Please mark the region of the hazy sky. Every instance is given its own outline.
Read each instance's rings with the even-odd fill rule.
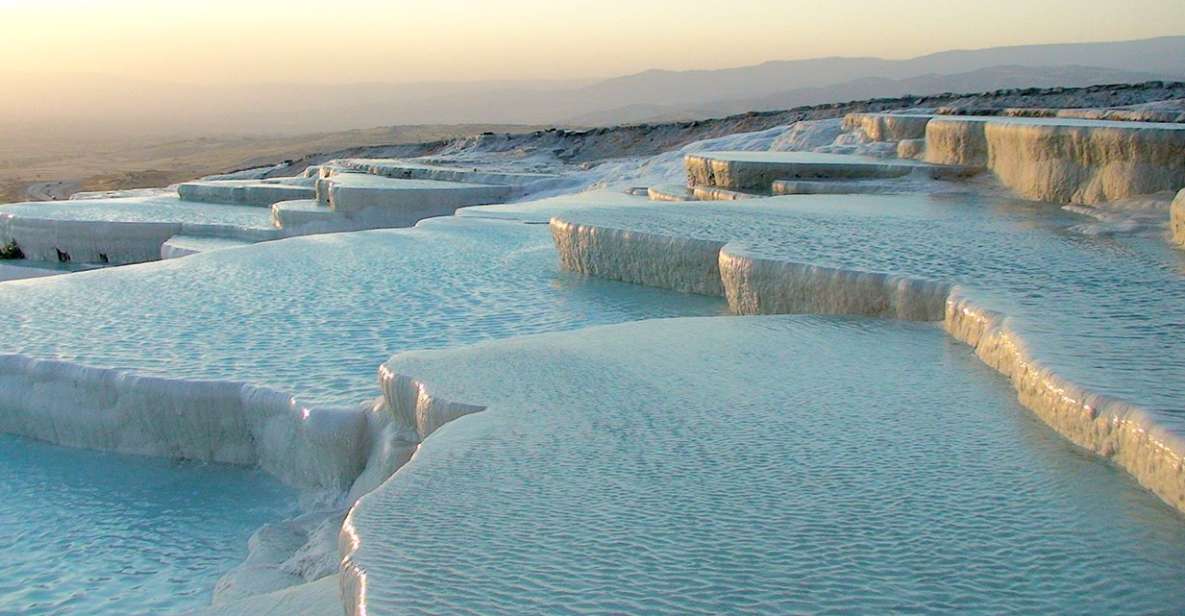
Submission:
[[[653,68],[722,68],[771,60],[836,55],[871,55],[897,58],[954,48],[974,48],[1013,44],[1118,40],[1185,33],[1185,0],[1116,1],[1112,0],[736,0],[705,2],[698,0],[353,0],[349,2],[248,0],[0,0],[0,54],[9,70],[33,73],[88,72],[139,78],[193,82],[304,81],[321,82],[580,78],[610,76]]]

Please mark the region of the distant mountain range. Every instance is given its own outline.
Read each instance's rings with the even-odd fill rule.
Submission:
[[[931,73],[903,79],[892,79],[881,77],[863,77],[841,83],[792,89],[756,97],[712,101],[694,106],[638,104],[572,117],[566,121],[571,124],[596,126],[629,122],[650,122],[721,117],[744,112],[793,108],[799,106],[910,95],[975,92],[1014,88],[1063,86],[1070,87],[1117,83],[1135,83],[1176,77],[1168,73],[1152,73],[1086,66],[1025,66],[1011,65],[990,67],[954,74]]]
[[[317,132],[390,125],[461,123],[592,125],[713,117],[741,112],[888,96],[981,91],[1015,87],[1076,86],[1166,79],[1185,80],[1185,35],[1135,41],[1021,46],[949,51],[903,60],[839,57],[771,62],[733,69],[682,71],[654,70],[601,81],[511,81],[456,83],[267,84],[218,86],[133,82],[102,76],[62,76],[40,88],[6,93],[0,104],[0,122],[19,117],[25,126],[40,121],[59,128],[83,126],[114,130],[238,133]]]

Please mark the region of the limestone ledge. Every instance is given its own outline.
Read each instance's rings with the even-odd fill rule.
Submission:
[[[716,187],[694,186],[690,189],[695,199],[701,201],[736,201],[758,198],[762,195],[758,195]]]
[[[410,377],[398,373],[385,363],[380,369],[380,384],[383,394],[380,402],[383,415],[394,420],[388,428],[396,431],[382,440],[387,443],[405,444],[404,448],[395,447],[396,455],[386,455],[380,450],[374,451],[368,469],[359,479],[350,497],[362,500],[412,457],[419,443],[437,429],[455,419],[484,410],[482,406],[454,402],[435,396],[428,385]],[[339,537],[339,549],[341,557],[340,580],[341,595],[347,615],[365,614],[367,571],[352,558],[360,546],[352,508],[342,525]]]
[[[685,158],[685,165],[691,186],[713,186],[731,190],[750,191],[767,191],[775,181],[798,179],[856,179],[904,177],[914,170],[913,166],[866,160],[839,155],[810,155],[799,153],[783,156],[778,153],[765,153],[767,157],[753,156],[740,156],[729,153],[688,154]]]
[[[1004,184],[1023,198],[1056,203],[1093,204],[1185,187],[1185,128],[1180,125],[1058,121],[1050,122],[984,118],[934,117],[926,128],[926,160],[934,164],[985,166]]]
[[[975,175],[981,171],[981,167],[965,165],[938,165],[914,161],[887,161],[849,155],[802,152],[726,152],[689,153],[684,160],[689,185],[694,186],[722,188],[727,190],[767,194],[775,182],[796,180],[817,181],[840,181],[900,178],[916,174],[932,179],[945,180],[961,179]]]
[[[413,456],[421,441],[448,421],[483,409],[476,406],[453,403],[435,398],[423,385],[382,367],[379,374],[382,396],[371,402],[346,407],[306,406],[284,392],[235,382],[175,379],[13,355],[0,355],[0,432],[67,446],[141,455],[259,467],[284,482],[334,503],[353,503],[380,485]],[[274,598],[306,594],[317,599],[318,609],[336,605],[337,594],[325,592],[339,581],[317,582],[325,573],[338,571],[335,542],[341,528],[330,511],[266,526],[252,538],[248,560],[220,580],[210,613],[251,613]],[[283,568],[285,561],[305,559],[315,569],[297,575]],[[358,573],[346,562],[340,566],[342,587],[357,583]],[[331,531],[328,572],[320,545],[326,528]],[[294,535],[288,528],[301,525],[306,518],[317,524]]]
[[[1170,212],[1171,210],[1170,220],[1171,236],[1174,242],[1185,248],[1185,189],[1181,189],[1177,194],[1171,205]]]
[[[719,253],[724,244],[718,241],[671,237],[654,234],[571,223],[558,218],[552,218],[550,225],[560,258],[561,266],[564,270],[598,277],[704,295],[724,297],[724,290],[719,268]]]
[[[214,237],[247,242],[265,241],[278,238],[279,234],[274,230],[230,225],[151,221],[98,221],[39,218],[0,212],[0,243],[16,242],[27,259],[38,261],[121,265],[160,260],[163,245],[174,236]]]
[[[358,172],[395,179],[407,179],[508,186],[516,188],[515,193],[523,193],[529,190],[537,190],[560,185],[564,178],[553,174],[512,172],[478,168],[468,168],[430,164],[396,159],[343,159],[329,162],[316,173],[321,177],[331,177],[342,171]]]
[[[905,139],[898,142],[897,149],[897,157],[906,160],[925,160],[926,141],[924,137],[918,138]]]
[[[841,269],[755,256],[730,243],[720,250],[718,262],[726,298],[733,313],[744,315],[779,314],[848,314],[921,321],[936,321],[943,319],[943,306],[951,288],[945,284],[885,274]]]
[[[716,241],[673,237],[575,224],[554,217],[551,227],[563,270],[652,286],[726,297],[734,314],[773,314],[796,313],[849,314],[913,320],[940,321],[951,336],[971,346],[982,361],[1010,379],[1020,402],[1070,441],[1115,463],[1177,510],[1185,513],[1185,438],[1158,425],[1152,412],[1126,402],[1100,395],[1068,381],[1035,361],[1018,335],[1009,328],[1005,315],[982,309],[949,284],[884,274],[829,268],[754,255],[743,246]]]
[[[313,182],[304,178],[285,178],[272,180],[239,180],[199,181],[184,183],[178,186],[178,195],[184,201],[244,205],[266,207],[281,201],[312,198],[314,194]]]
[[[1010,329],[1006,315],[979,307],[956,290],[947,300],[944,327],[951,336],[971,346],[982,361],[1009,379],[1017,393],[1020,402],[1067,439],[1123,468],[1142,485],[1179,511],[1185,512],[1185,438],[1162,427],[1148,410],[1117,399],[1095,393],[1062,377],[1034,360],[1020,336]]]
[[[845,131],[858,131],[864,135],[871,141],[878,141],[882,142],[910,140],[924,138],[929,116],[916,114],[864,113],[853,113],[844,117],[843,124]]]
[[[512,194],[512,187],[503,185],[482,185],[432,180],[396,179],[361,173],[342,173],[326,175],[323,170],[322,177],[316,180],[316,201],[345,220],[341,222],[353,229],[410,227],[427,218],[452,215],[461,207],[501,203]]]
[[[21,355],[4,355],[0,357],[0,432],[28,437],[60,445],[134,454],[261,467],[286,483],[300,488],[320,490],[347,490],[364,465],[367,435],[366,412],[362,407],[310,407],[280,391],[233,382],[192,380],[146,376],[119,370],[84,366],[68,362],[32,359]]]
[[[696,186],[690,187],[679,185],[660,185],[649,187],[646,191],[646,195],[653,201],[681,202],[686,201],[733,201],[757,198],[762,196],[715,187]]]
[[[895,188],[892,184],[866,181],[840,181],[780,180],[772,184],[772,191],[774,195],[805,195],[828,194],[873,194],[894,192]]]
[[[671,184],[647,187],[646,192],[646,196],[652,201],[675,202],[682,202],[695,200],[695,196],[692,190],[685,185]]]

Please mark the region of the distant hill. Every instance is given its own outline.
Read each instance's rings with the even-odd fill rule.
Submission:
[[[1140,72],[1164,76],[1185,77],[1185,35],[1134,41],[1016,46],[969,50],[952,50],[904,60],[890,60],[863,57],[847,58],[840,57],[768,62],[758,65],[710,71],[670,71],[654,70],[608,80],[582,88],[582,93],[594,98],[629,100],[633,103],[652,103],[669,104],[674,100],[697,102],[758,97],[790,89],[836,84],[867,77],[902,79],[924,75],[966,73],[999,66],[1042,67],[1073,65]]]
[[[883,77],[864,77],[836,84],[790,89],[758,97],[710,101],[691,107],[680,105],[633,105],[568,118],[565,123],[592,126],[610,125],[625,122],[651,122],[720,117],[738,113],[791,108],[797,106],[911,95],[929,95],[947,92],[969,92],[1032,87],[1076,87],[1101,84],[1134,83],[1163,79],[1168,76],[1163,74],[1084,66],[1050,66],[1032,67],[1012,65],[989,67],[967,72],[943,75],[933,73],[902,79],[891,79]]]
[[[43,87],[7,92],[0,99],[0,125],[17,117],[24,128],[34,124],[116,132],[186,132],[190,134],[298,133],[413,124],[499,123],[530,124],[612,124],[663,119],[701,118],[741,111],[904,94],[950,91],[981,91],[998,88],[1140,81],[1148,79],[1185,79],[1185,35],[1135,41],[1021,46],[948,51],[902,60],[836,57],[772,62],[723,70],[651,71],[599,81],[468,82],[208,85],[132,82],[97,75],[45,77]]]

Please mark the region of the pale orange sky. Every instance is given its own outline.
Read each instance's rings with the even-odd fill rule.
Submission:
[[[325,82],[509,79],[572,79],[613,76],[653,68],[722,68],[772,60],[838,55],[866,55],[900,58],[953,48],[975,48],[1015,44],[1117,40],[1185,34],[1184,1],[1044,0],[942,1],[920,0],[731,0],[724,2],[657,0],[359,0],[343,3],[261,0],[148,1],[138,0],[0,0],[0,54],[8,70],[31,74],[90,72],[140,79],[192,82],[304,81]]]

